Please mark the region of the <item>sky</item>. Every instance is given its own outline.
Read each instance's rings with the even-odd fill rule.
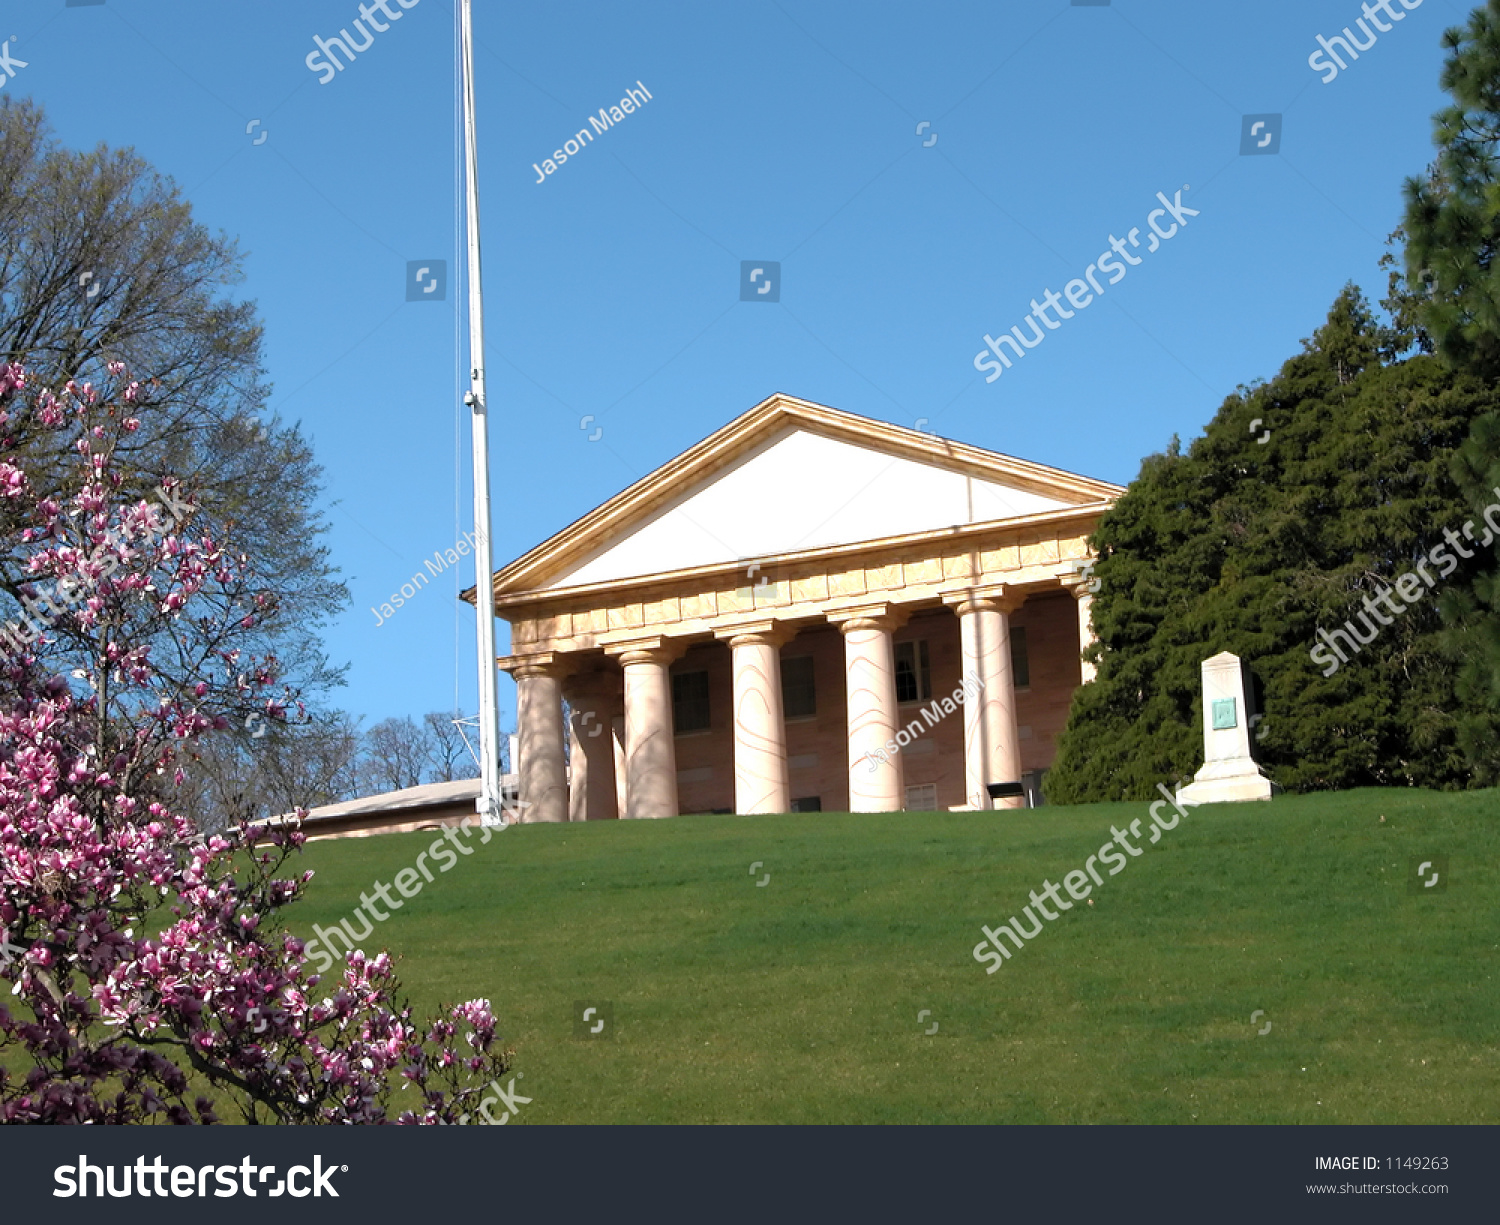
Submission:
[[[1196,436],[1236,386],[1272,376],[1321,322],[1346,281],[1382,297],[1385,239],[1401,220],[1403,182],[1430,162],[1444,29],[1466,21],[1469,5],[1425,0],[1402,17],[1334,75],[1308,58],[1363,14],[1356,0],[909,3],[796,0],[520,4],[473,0],[496,564],[508,563],[776,391],[1124,485],[1147,455]],[[331,72],[307,57],[360,17],[360,0],[0,0],[3,92],[40,101],[63,145],[130,147],[178,185],[200,222],[239,241],[245,277],[232,293],[258,303],[273,412],[305,430],[326,473],[327,545],[353,596],[325,640],[349,681],[326,700],[367,720],[476,705],[474,611],[455,597],[475,580],[469,558],[378,625],[378,605],[472,526],[464,363],[454,0],[389,0],[368,47]],[[1062,299],[1042,342],[988,383],[977,356],[1051,292]],[[650,98],[547,174],[543,161],[630,88]],[[743,262],[780,269],[773,293],[741,301]],[[1094,267],[1102,292],[1076,311],[1062,295]],[[1132,260],[1115,284],[1099,260],[1115,237]],[[414,272],[443,262],[430,294],[407,300]],[[514,726],[514,686],[501,675],[502,725]]]

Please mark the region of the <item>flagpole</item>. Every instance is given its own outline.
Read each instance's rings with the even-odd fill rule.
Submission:
[[[484,362],[484,334],[480,246],[480,227],[472,40],[471,0],[459,0],[464,143],[470,381],[470,389],[463,400],[471,409],[476,576],[476,590],[481,788],[475,807],[483,825],[503,825],[498,743],[499,730],[488,442],[488,422]]]

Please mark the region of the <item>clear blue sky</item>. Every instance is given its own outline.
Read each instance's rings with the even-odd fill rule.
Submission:
[[[497,562],[503,565],[776,390],[882,419],[1124,484],[1175,433],[1192,438],[1236,385],[1271,374],[1319,324],[1345,280],[1382,296],[1377,260],[1400,215],[1402,180],[1429,162],[1443,29],[1465,20],[1468,5],[1426,0],[1327,84],[1307,63],[1318,42],[1361,16],[1357,0],[1115,0],[1115,4],[794,2],[522,4],[475,0]],[[246,255],[243,294],[259,303],[276,412],[305,426],[327,471],[332,551],[354,597],[326,644],[351,673],[333,701],[370,720],[474,703],[472,610],[452,598],[473,570],[439,581],[378,628],[370,611],[469,524],[468,451],[458,402],[454,3],[420,0],[326,85],[304,62],[315,42],[354,24],[359,0],[105,0],[0,0],[0,35],[25,64],[4,88],[40,100],[65,144],[131,146],[180,185],[202,223],[238,238]],[[990,385],[972,364],[984,337],[1020,324],[1033,298],[1063,287],[1136,226],[1142,263]],[[640,80],[653,99],[538,184],[533,167]],[[1186,185],[1182,202],[1200,213],[1158,251],[1145,255],[1147,213]],[[407,261],[448,260],[447,301],[406,302]],[[741,260],[781,262],[780,302],[739,301]],[[1240,155],[1243,115],[1284,115],[1279,154]],[[502,708],[513,718],[513,688],[502,678]]]

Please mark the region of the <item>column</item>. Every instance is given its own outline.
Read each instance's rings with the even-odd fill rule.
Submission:
[[[1063,579],[1062,583],[1079,603],[1079,652],[1087,651],[1099,640],[1094,635],[1094,593],[1090,588],[1099,580],[1086,577],[1077,577],[1077,579]],[[1079,671],[1085,685],[1098,675],[1098,669],[1085,658],[1079,658]]]
[[[571,742],[570,821],[612,820],[618,816],[613,734],[612,730],[621,682],[618,675],[611,673],[590,673],[573,679],[567,684],[566,695],[571,710],[570,727]]]
[[[623,671],[627,808],[623,816],[633,819],[668,817],[679,815],[670,678],[667,666],[678,652],[662,637],[639,643],[618,644],[605,650],[619,658]]]
[[[995,587],[943,597],[958,615],[961,643],[961,668],[971,696],[964,702],[965,785],[968,802],[975,809],[1024,807],[1024,796],[991,801],[986,787],[989,783],[1022,781],[1016,699],[1010,647],[1009,614],[1019,608],[1023,598]]]
[[[734,748],[736,812],[740,814],[785,813],[791,809],[781,685],[779,647],[791,635],[772,621],[716,630],[716,637],[728,641],[733,653]]]
[[[901,811],[904,807],[904,772],[900,753],[885,757],[885,746],[896,737],[898,719],[892,634],[905,619],[887,603],[833,613],[829,619],[839,625],[845,641],[850,812]]]
[[[518,691],[519,788],[520,798],[527,806],[520,811],[523,823],[567,822],[568,818],[568,793],[563,743],[563,728],[560,677],[561,673],[553,652],[527,659],[521,659],[511,669]]]
[[[611,740],[614,771],[617,815],[623,817],[628,810],[627,773],[625,746],[625,722],[622,714],[614,717],[611,727]]]

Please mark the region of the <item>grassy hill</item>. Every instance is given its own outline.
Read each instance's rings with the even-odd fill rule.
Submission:
[[[1500,1123],[1500,794],[1365,790],[1198,809],[1070,910],[991,976],[971,955],[983,924],[1008,920],[1048,878],[1058,883],[1147,805],[1106,804],[1010,813],[720,817],[513,828],[463,859],[377,927],[365,948],[389,947],[421,1012],[457,998],[490,997],[523,1076],[521,1122],[853,1122]],[[414,864],[432,833],[314,843],[304,857],[318,875],[288,921],[302,937],[351,913],[360,892]],[[574,1037],[574,1002],[613,1005],[613,1038]],[[1448,888],[1410,894],[1411,862],[1449,858]]]

